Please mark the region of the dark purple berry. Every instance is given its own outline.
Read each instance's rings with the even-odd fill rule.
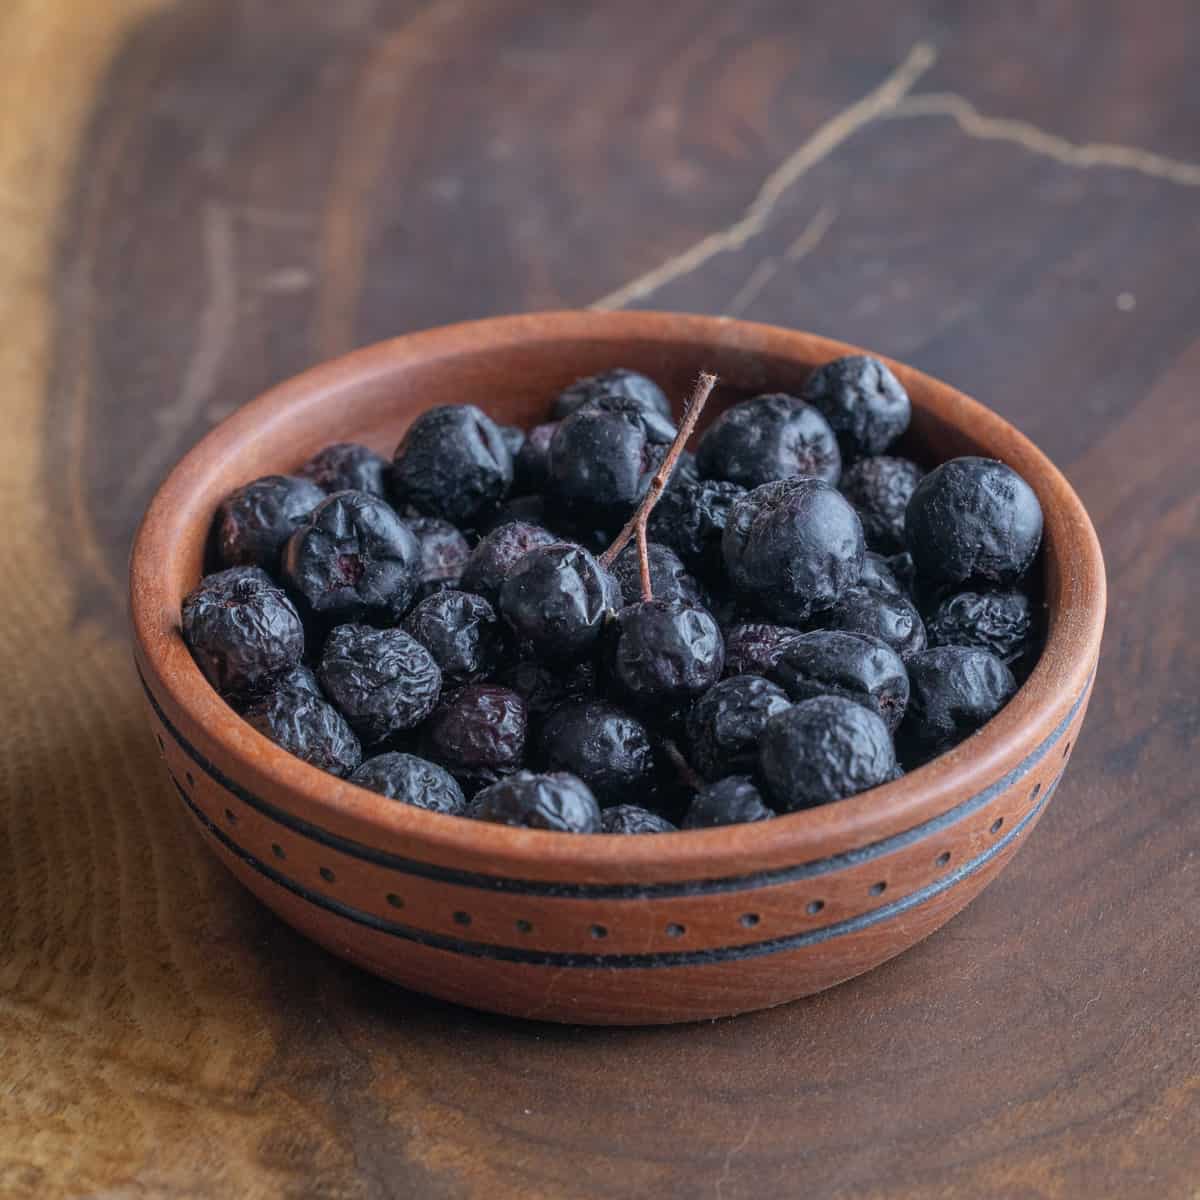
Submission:
[[[781,392],[754,397],[730,407],[704,432],[697,449],[697,467],[703,477],[726,480],[750,489],[771,482],[799,477],[815,477],[836,485],[841,473],[841,459],[836,438],[825,418],[814,408],[800,399]]]
[[[893,741],[882,719],[868,708],[838,696],[826,695],[799,703],[775,715],[767,724],[760,743],[759,768],[776,808],[789,812],[843,799],[892,780],[896,764]]]
[[[812,371],[803,392],[803,398],[823,413],[837,437],[844,462],[849,464],[864,456],[879,455],[908,428],[911,414],[910,400],[902,384],[885,364],[869,356],[853,355],[834,360]]]
[[[1043,524],[1042,510],[1034,492],[1016,472],[997,460],[975,457],[964,457],[951,460],[930,471],[915,489],[906,513],[906,539],[920,578],[937,587],[954,587],[976,581],[1010,586],[1030,567],[1040,543]]]
[[[315,674],[308,666],[300,665],[281,675],[273,685],[272,690],[283,689],[297,690],[307,692],[319,698],[324,699],[324,695]]]
[[[774,664],[784,644],[802,631],[794,627],[761,623],[738,623],[725,632],[725,646],[726,652],[725,675],[766,675]]]
[[[282,686],[244,711],[244,718],[257,730],[289,752],[314,766],[338,776],[349,775],[359,764],[363,755],[359,741],[344,718],[333,705],[302,687]]]
[[[498,605],[501,586],[519,560],[536,547],[558,544],[555,536],[541,526],[519,522],[512,522],[493,529],[474,548],[463,572],[461,582],[462,589],[480,594],[494,606]]]
[[[652,593],[655,599],[679,601],[703,607],[708,599],[702,588],[688,572],[679,557],[668,547],[651,541],[648,545],[648,561]],[[642,600],[639,550],[635,542],[630,542],[614,561],[612,571],[620,587],[622,598],[626,605],[636,604]]]
[[[388,752],[366,759],[349,778],[350,782],[385,796],[426,810],[452,815],[463,815],[466,810],[466,800],[457,782],[445,769],[427,760],[407,753]]]
[[[745,775],[731,775],[709,785],[695,795],[682,821],[682,829],[700,829],[755,822],[772,818],[775,814],[765,802],[758,788],[750,777]]]
[[[963,592],[949,597],[942,602],[927,625],[930,646],[955,645],[982,648],[990,651],[1008,665],[1023,657],[1033,646],[1033,615],[1029,599],[1021,591],[979,593]]]
[[[298,666],[305,649],[304,630],[298,613],[284,592],[258,567],[234,567],[205,577],[182,601],[182,630],[185,641],[202,672],[221,694],[232,697],[265,690],[274,680]]]
[[[859,460],[843,474],[839,488],[857,511],[862,522],[866,544],[869,549],[887,555],[905,550],[905,513],[909,499],[924,474],[923,469],[909,459],[881,456]]]
[[[448,589],[425,598],[411,611],[404,622],[404,629],[427,648],[437,663],[447,684],[473,681],[486,675],[496,660],[500,646],[500,624],[492,606],[479,595]]]
[[[681,602],[655,599],[626,606],[618,612],[609,637],[607,668],[615,686],[631,705],[640,709],[675,705],[701,695],[720,679],[724,663],[723,639],[715,620],[706,609]]]
[[[514,461],[514,490],[525,493],[541,492],[545,489],[548,478],[548,457],[550,443],[558,427],[557,421],[536,425],[529,431]]]
[[[436,407],[421,414],[409,428],[395,451],[390,484],[398,502],[412,505],[422,514],[441,517],[456,525],[469,526],[504,498],[513,480],[513,460],[500,428],[474,404]]]
[[[730,579],[743,596],[779,622],[803,623],[816,613],[833,606],[845,591],[859,583],[865,553],[861,524],[852,507],[832,486],[818,479],[806,478],[767,483],[733,502],[723,538],[723,554]]]
[[[441,589],[457,587],[471,552],[470,546],[460,531],[448,522],[435,517],[412,517],[404,521],[417,541],[419,552],[419,591],[429,594]]]
[[[906,596],[860,587],[847,590],[833,607],[820,614],[819,621],[822,628],[865,634],[886,642],[903,658],[924,649],[926,645],[926,628],[917,610]]]
[[[651,514],[648,525],[649,538],[673,549],[690,569],[707,574],[718,572],[722,568],[721,541],[731,504],[746,491],[741,485],[724,480],[702,479],[685,471],[681,461]]]
[[[818,630],[793,637],[782,648],[768,674],[794,701],[801,702],[818,696],[833,695],[864,705],[882,717],[889,729],[894,730],[903,716],[909,696],[909,684],[904,662],[890,646],[876,638],[861,634],[829,630]]]
[[[587,550],[566,542],[532,549],[518,561],[501,586],[500,612],[519,640],[532,647],[534,654],[561,665],[584,656],[597,642],[605,621],[620,605],[620,588],[613,577]]]
[[[432,715],[424,732],[424,744],[431,757],[445,766],[470,794],[519,768],[524,761],[527,726],[527,710],[523,700],[514,690],[490,684],[477,684],[465,687],[448,696]]]
[[[298,470],[298,475],[311,481],[328,494],[349,490],[361,491],[380,497],[385,496],[388,461],[367,447],[357,443],[338,443],[323,448]]]
[[[366,747],[419,725],[433,710],[441,692],[441,673],[427,649],[405,632],[397,629],[384,630],[353,624],[336,627],[326,640],[318,672],[323,690],[341,711]]]
[[[595,833],[601,831],[601,814],[595,798],[584,782],[569,773],[555,772],[540,774],[522,770],[478,792],[467,814],[478,820],[514,826],[570,833]]]
[[[638,372],[623,368],[617,368],[578,380],[559,394],[554,403],[552,416],[557,421],[570,415],[583,405],[605,396],[618,396],[630,401],[647,414],[673,419],[670,404],[662,390],[653,380]]]
[[[407,610],[417,591],[421,574],[420,547],[414,535],[386,502],[367,493],[347,491],[326,498],[312,513],[309,521],[291,536],[283,553],[282,570],[287,586],[299,595],[308,611],[329,621],[396,620]]]
[[[643,791],[651,781],[654,769],[654,758],[648,733],[640,721],[629,714],[602,701],[582,701],[563,706],[544,722],[539,743],[540,760],[551,769],[569,771],[587,783],[602,805],[618,804]]]
[[[695,703],[687,719],[686,728],[691,763],[705,778],[714,779],[733,772],[751,772],[756,768],[758,742],[767,721],[792,703],[787,694],[778,686],[761,677],[753,675],[737,675],[717,683]]]
[[[604,809],[601,815],[602,832],[612,834],[647,834],[677,831],[677,827],[665,818],[654,812],[634,804],[622,804]]]
[[[258,566],[271,573],[278,571],[282,549],[294,531],[325,498],[323,491],[309,480],[290,476],[274,475],[258,479],[232,492],[220,505],[216,519],[216,535],[219,558],[224,566]]]

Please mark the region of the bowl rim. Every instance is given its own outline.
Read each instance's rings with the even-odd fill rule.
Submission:
[[[868,792],[759,823],[637,837],[616,835],[577,836],[474,822],[396,802],[322,771],[291,755],[252,728],[213,689],[192,659],[180,632],[177,606],[168,594],[166,561],[179,551],[181,530],[199,503],[196,491],[232,450],[295,420],[297,411],[367,382],[379,384],[413,364],[457,356],[468,345],[472,354],[533,343],[613,343],[616,358],[621,342],[687,342],[763,353],[807,364],[851,353],[873,353],[853,345],[796,330],[728,318],[652,311],[610,312],[564,310],[479,319],[409,333],[352,351],[278,383],[222,421],[184,455],[154,494],[136,535],[130,558],[130,617],[138,666],[151,696],[165,697],[220,752],[289,795],[323,831],[426,858],[448,864],[483,863],[487,874],[508,878],[586,878],[598,880],[712,879],[739,875],[750,869],[805,862],[882,840],[936,818],[987,787],[1087,692],[1098,653],[1105,615],[1105,573],[1099,542],[1082,502],[1052,462],[1006,420],[948,384],[879,353],[937,418],[970,432],[1028,480],[1043,506],[1047,542],[1075,553],[1047,565],[1047,595],[1056,594],[1041,660],[1009,704],[970,739],[907,775]]]

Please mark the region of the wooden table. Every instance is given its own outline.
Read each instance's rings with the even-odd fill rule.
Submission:
[[[1107,1197],[1193,1200],[1200,1192],[1200,803],[1197,799],[1200,551],[1200,16],[1194,3],[949,5],[937,3],[418,3],[352,0],[8,0],[0,17],[0,358],[6,429],[0,444],[5,749],[0,770],[0,1196],[149,1197]],[[1110,626],[1087,730],[1062,789],[1028,848],[975,906],[919,948],[857,982],[777,1011],[696,1027],[630,1032],[539,1027],[458,1011],[379,984],[305,944],[230,884],[170,798],[146,732],[124,639],[122,585],[129,535],[156,481],[185,446],[267,384],[345,348],[411,328],[502,311],[593,305],[718,311],[828,332],[891,353],[963,386],[1015,421],[1060,463],[1094,513],[1112,573]]]

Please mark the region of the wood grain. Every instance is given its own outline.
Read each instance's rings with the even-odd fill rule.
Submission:
[[[1198,550],[1200,191],[1199,17],[1187,0],[963,6],[850,2],[639,5],[272,0],[11,0],[0,20],[0,272],[7,437],[0,440],[5,576],[0,931],[0,1194],[19,1196],[503,1196],[1194,1197],[1200,1185],[1200,984],[1195,786]],[[634,301],[790,323],[873,345],[965,387],[1015,422],[1064,467],[1096,519],[1109,563],[1112,611],[1088,727],[1066,781],[1029,847],[969,913],[896,963],[814,1000],[734,1022],[642,1033],[545,1029],[444,1008],[376,983],[301,942],[228,883],[165,796],[123,643],[120,587],[131,529],[158,476],[212,422],[275,380],[348,345],[462,316],[601,301],[744,220],[774,172],[894,75],[922,43],[937,56],[894,104],[807,157],[752,235]]]

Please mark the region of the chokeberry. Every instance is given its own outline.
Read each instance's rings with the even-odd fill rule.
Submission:
[[[897,762],[891,737],[882,719],[868,708],[839,696],[827,695],[804,701],[780,712],[768,721],[760,742],[759,767],[775,806],[789,812],[842,799],[892,780]]]
[[[772,818],[775,814],[765,802],[759,789],[749,775],[731,775],[710,784],[695,795],[682,821],[682,829],[700,829],[754,822]]]
[[[601,814],[602,832],[612,834],[650,834],[676,831],[677,827],[664,817],[650,810],[634,804],[621,804],[604,809]]]
[[[396,800],[431,811],[461,816],[466,810],[466,800],[456,780],[443,768],[423,758],[403,752],[386,752],[367,759],[349,776],[350,782]]]
[[[496,782],[480,791],[470,806],[469,815],[475,819],[507,825],[571,833],[596,833],[601,831],[601,814],[594,795],[583,781],[566,772],[537,773],[520,771]]]
[[[1010,666],[1032,649],[1033,615],[1028,596],[1016,591],[998,592],[962,592],[946,598],[939,606],[927,625],[930,646],[956,645],[982,648],[990,651]]]
[[[863,525],[865,541],[868,549],[887,555],[905,550],[905,514],[908,502],[924,473],[916,463],[904,458],[880,456],[859,460],[843,474],[839,489],[855,508]]]
[[[835,435],[823,415],[804,401],[783,393],[760,395],[728,408],[705,432],[697,448],[697,466],[702,476],[729,481],[751,489],[770,482],[798,477],[814,477],[836,484],[841,472],[841,459]]]
[[[631,401],[646,413],[672,420],[672,411],[666,396],[658,385],[644,374],[624,368],[617,368],[578,380],[560,393],[554,402],[552,415],[555,420],[560,420],[570,415],[583,405],[605,396],[618,396]]]
[[[477,684],[464,687],[445,698],[430,718],[424,732],[424,744],[431,758],[445,766],[459,781],[469,795],[504,775],[518,769],[524,762],[528,717],[524,701],[516,691],[493,684]]]
[[[759,676],[742,674],[727,678],[716,684],[697,700],[687,717],[686,730],[691,763],[705,778],[714,779],[726,774],[752,771],[756,768],[758,742],[767,721],[793,702],[779,686]]]
[[[380,497],[385,496],[388,461],[364,445],[346,442],[327,446],[306,462],[298,471],[298,475],[311,481],[328,494],[349,490],[361,491]]]
[[[289,537],[306,520],[313,509],[325,499],[325,493],[309,480],[292,476],[270,475],[253,481],[235,490],[220,504],[216,519],[216,538],[219,557],[223,566],[258,566],[271,573],[278,570],[282,550]]]
[[[882,454],[892,442],[908,428],[911,415],[911,404],[905,388],[885,364],[870,356],[852,355],[831,361],[813,371],[802,393],[804,399],[823,413],[837,437],[843,459],[847,465],[862,457]]]
[[[429,650],[437,663],[447,684],[473,681],[486,675],[495,662],[500,646],[500,624],[493,607],[479,595],[451,589],[447,589],[425,598],[410,612],[404,622],[404,629]]]
[[[723,638],[714,618],[704,608],[681,601],[655,599],[628,605],[618,612],[609,634],[607,665],[612,681],[630,704],[640,709],[676,704],[698,697],[720,679],[724,663]]]
[[[370,746],[417,726],[433,711],[441,691],[441,673],[434,659],[422,644],[400,629],[382,630],[367,626],[350,624],[336,627],[326,640],[317,674],[325,692],[341,711],[365,745]]]
[[[647,553],[652,595],[657,599],[674,600],[699,606],[707,605],[707,597],[700,585],[688,572],[682,561],[670,548],[655,542],[648,542]],[[637,545],[631,541],[613,562],[612,571],[620,587],[622,598],[627,606],[642,601],[640,558]]]
[[[739,675],[766,675],[774,664],[784,644],[802,631],[794,627],[754,622],[734,624],[725,633],[725,646],[726,652],[725,673],[727,677]]]
[[[472,551],[462,575],[461,584],[463,590],[474,592],[484,597],[494,606],[498,604],[502,584],[522,557],[536,547],[557,544],[558,539],[546,529],[538,525],[518,521],[500,525],[480,540]]]
[[[504,498],[513,480],[512,455],[497,424],[473,404],[436,407],[421,414],[409,428],[395,451],[390,484],[398,503],[410,504],[421,514],[442,517],[455,525],[469,526]]]
[[[548,461],[549,447],[558,426],[558,422],[548,422],[535,426],[530,430],[514,460],[514,490],[523,493],[538,493],[545,489],[548,478]]]
[[[263,690],[279,677],[298,666],[305,649],[304,631],[299,615],[285,593],[259,567],[235,567],[206,576],[182,601],[182,632],[185,640],[202,672],[218,691],[230,698]]]
[[[286,584],[300,597],[308,611],[328,621],[399,620],[415,597],[421,574],[420,547],[412,532],[385,501],[368,493],[349,491],[328,496],[313,512],[308,522],[295,531],[284,549],[282,568]]]
[[[859,586],[846,591],[835,605],[819,615],[819,624],[824,628],[871,635],[887,643],[904,659],[926,647],[926,628],[916,608],[905,596]]]
[[[321,697],[302,687],[281,686],[243,712],[245,719],[260,732],[292,754],[315,766],[338,776],[348,775],[359,765],[362,755],[360,743],[341,713]]]
[[[859,582],[865,553],[861,523],[850,504],[830,485],[813,477],[766,483],[734,501],[723,537],[723,554],[730,579],[743,596],[781,623],[805,622],[814,614],[833,606],[845,591]]]
[[[471,552],[470,546],[461,532],[447,521],[432,517],[412,517],[404,521],[417,541],[419,552],[419,593],[427,595],[441,589],[457,587]]]
[[[690,569],[708,575],[718,573],[722,567],[721,542],[731,504],[746,491],[741,485],[724,480],[701,479],[685,470],[681,461],[649,518],[648,531],[652,541],[666,545],[673,549]]]
[[[644,725],[630,714],[602,701],[594,700],[571,703],[557,710],[544,722],[539,741],[539,751],[542,762],[551,769],[568,771],[578,776],[592,789],[602,805],[621,803],[632,791],[644,787],[651,780],[655,765],[651,743]]]

